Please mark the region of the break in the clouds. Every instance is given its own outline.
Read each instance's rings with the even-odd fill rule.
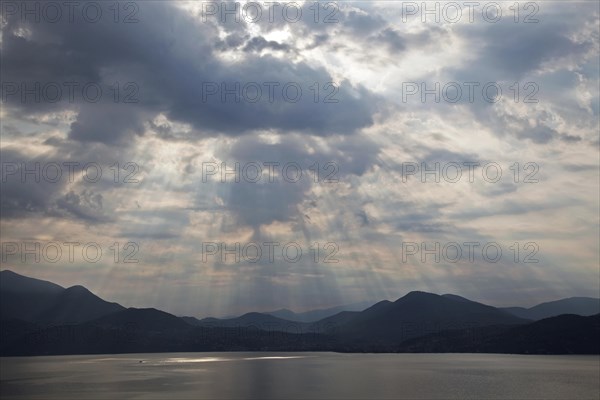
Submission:
[[[2,267],[65,284],[83,284],[106,298],[129,306],[155,306],[181,315],[219,315],[287,307],[297,310],[397,297],[410,290],[452,292],[498,305],[531,304],[561,296],[598,295],[598,221],[599,11],[597,2],[519,4],[520,13],[501,2],[501,14],[482,14],[483,2],[470,17],[464,4],[460,20],[442,12],[438,18],[400,2],[283,3],[278,6],[257,3],[263,16],[242,14],[248,3],[152,2],[118,3],[120,14],[98,2],[103,14],[95,21],[81,14],[85,1],[70,20],[66,9],[58,21],[49,21],[41,2],[3,4],[1,45],[2,101],[2,160],[1,221],[2,241],[23,244],[16,255],[3,249]],[[104,256],[93,262],[77,253],[74,260],[20,254],[32,243],[97,243]],[[464,242],[480,244],[470,260]],[[19,7],[39,8],[39,21]],[[503,255],[495,259],[490,243],[500,245]],[[238,16],[219,12],[224,8],[241,10]],[[279,243],[271,260],[267,243]],[[445,2],[430,4],[444,11]],[[457,258],[456,242],[464,256]]]

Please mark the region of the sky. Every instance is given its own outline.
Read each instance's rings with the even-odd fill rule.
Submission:
[[[219,316],[287,308],[300,311],[365,301],[394,300],[413,290],[455,294],[496,306],[530,305],[570,296],[600,296],[599,166],[599,3],[594,1],[482,2],[350,2],[238,3],[144,1],[97,3],[2,2],[1,63],[1,268],[68,286],[81,284],[105,299],[130,307],[155,307],[178,315]]]

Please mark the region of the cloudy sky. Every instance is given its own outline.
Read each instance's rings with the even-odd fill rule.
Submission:
[[[425,11],[421,2],[353,2],[239,3],[139,1],[80,3],[76,6],[6,2],[2,4],[1,69],[2,80],[1,195],[2,268],[68,286],[80,283],[106,299],[128,306],[159,308],[179,315],[216,316],[287,307],[297,311],[357,302],[397,298],[412,290],[454,293],[494,305],[529,305],[566,296],[599,296],[599,3],[595,1],[482,2],[473,9],[463,3],[429,2]]]

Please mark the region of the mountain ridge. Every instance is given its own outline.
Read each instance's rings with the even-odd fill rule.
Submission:
[[[573,314],[585,316],[590,316],[600,313],[600,299],[579,296],[577,297],[572,297],[551,301],[541,303],[529,308],[519,307],[506,307],[501,309],[514,315],[534,320],[539,320],[563,314]]]
[[[393,301],[383,300],[360,311],[343,311],[314,322],[289,321],[264,313],[252,312],[230,319],[179,317],[154,308],[128,308],[103,300],[81,285],[64,288],[55,284],[2,271],[0,296],[3,300],[0,329],[0,355],[86,354],[175,351],[327,351],[354,352],[515,352],[525,354],[596,354],[599,350],[592,338],[600,328],[600,316],[559,315],[537,321],[526,320],[501,309],[451,294],[440,295],[421,291],[412,291]],[[41,314],[35,312],[41,300],[49,301]]]
[[[121,305],[105,301],[91,292],[83,286],[77,285],[66,288],[47,281],[26,277],[4,269],[0,274],[0,320],[11,319],[17,319],[29,322],[46,323],[81,323],[124,309]]]

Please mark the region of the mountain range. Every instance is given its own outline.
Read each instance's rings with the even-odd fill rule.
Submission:
[[[600,332],[600,299],[575,297],[542,304],[529,308],[497,308],[451,294],[438,295],[414,290],[395,301],[384,300],[375,304],[359,304],[299,313],[284,309],[268,313],[251,312],[238,317],[221,319],[209,318],[180,317],[155,309],[126,308],[116,303],[107,302],[81,286],[65,288],[50,282],[27,277],[5,270],[0,272],[0,355],[85,354],[178,351],[250,351],[255,350],[369,352],[472,352],[554,354],[600,354],[598,337]]]
[[[572,297],[560,300],[542,303],[530,308],[515,307],[503,308],[501,309],[521,318],[535,320],[539,320],[563,314],[576,314],[584,316],[590,316],[600,312],[600,305],[598,299],[586,297]]]
[[[291,321],[302,322],[315,322],[345,311],[362,311],[374,304],[371,302],[359,302],[361,303],[356,303],[328,308],[312,310],[304,312],[297,313],[287,309],[280,309],[275,311],[263,313],[272,316]]]

